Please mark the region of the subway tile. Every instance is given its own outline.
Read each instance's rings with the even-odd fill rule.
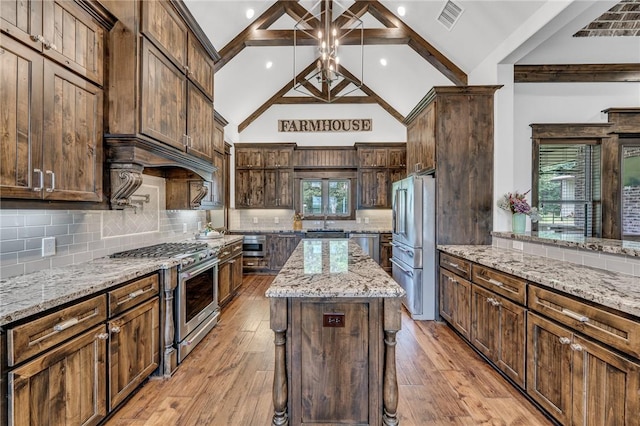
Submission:
[[[17,265],[12,265],[4,267],[0,267],[0,279],[5,279],[11,277],[22,275],[24,275],[25,271],[25,265],[23,264],[15,264]]]
[[[607,270],[633,275],[634,271],[634,265],[626,262],[623,260],[619,260],[611,257],[606,259],[606,264]]]
[[[633,275],[636,276],[640,276],[640,264],[634,264],[634,270]]]
[[[28,226],[27,227],[19,228],[18,233],[18,238],[22,239],[40,237],[45,237],[45,226]]]
[[[524,245],[524,250],[523,248],[524,253],[540,256],[546,256],[546,251],[545,247],[541,244],[535,243],[529,243],[525,242]]]
[[[71,234],[68,234],[64,235],[56,236],[56,245],[59,246],[67,246],[73,244],[73,237],[75,237]]]
[[[74,256],[72,255],[67,255],[63,256],[56,256],[51,259],[51,266],[54,268],[59,267],[68,266],[73,264]]]
[[[28,239],[25,239],[25,250],[31,250],[40,249],[41,251],[42,243],[42,238],[32,238]]]
[[[51,218],[51,224],[54,225],[61,225],[66,224],[64,225],[72,224],[74,223],[73,216],[72,214],[62,214],[52,215]]]
[[[104,241],[100,240],[98,241],[92,241],[88,243],[88,250],[91,251],[104,249],[105,247]]]
[[[101,240],[103,242],[104,248],[114,248],[119,247],[122,245],[121,238],[119,237],[115,237],[111,238],[105,238]]]
[[[565,250],[561,248],[552,246],[546,246],[546,250],[547,254],[546,257],[562,261],[564,258]]]
[[[69,233],[72,234],[83,233],[87,233],[88,231],[88,224],[84,223],[75,223],[69,225]]]
[[[86,243],[90,241],[91,241],[91,234],[87,233],[77,233],[73,235],[73,243],[75,244],[82,243]]]
[[[51,259],[47,258],[48,259],[44,259],[27,263],[25,263],[24,267],[25,265],[24,273],[27,274],[43,270],[50,269],[51,267]]]
[[[85,252],[81,253],[78,253],[73,255],[74,260],[74,264],[82,263],[90,261],[93,259],[92,253],[90,252]]]
[[[581,253],[576,250],[565,250],[564,253],[564,260],[573,263],[577,264],[582,265],[584,260],[583,257],[582,253]]]
[[[7,241],[1,241],[0,244],[0,253],[19,252],[24,250],[25,249],[25,245],[24,240],[9,240]]]
[[[15,253],[10,253],[0,254],[0,266],[5,266],[14,265],[18,263],[17,258],[18,260],[18,254],[14,252]]]
[[[12,215],[8,216],[4,216],[0,217],[0,227],[5,228],[16,227],[20,227],[24,226],[25,222],[25,218],[24,216],[16,215]]]
[[[23,228],[0,228],[0,241],[9,240],[14,240],[18,238],[18,230]]]
[[[51,222],[52,216],[48,215],[26,215],[25,218],[25,225],[28,226],[42,226],[51,225]]]
[[[43,259],[41,250],[37,249],[33,249],[35,250],[26,250],[18,253],[18,262],[21,263],[26,263],[35,261]]]
[[[69,229],[68,225],[54,225],[50,226],[47,226],[45,232],[46,236],[52,236],[65,235],[69,233],[68,230]]]
[[[105,257],[111,254],[107,249],[100,249],[91,252],[92,256],[92,259],[95,259]]]
[[[56,256],[64,256],[68,254],[69,254],[69,246],[67,245],[63,245],[65,246],[56,246]]]
[[[86,252],[88,251],[87,243],[80,243],[78,244],[73,244],[69,246],[69,252],[70,254],[74,254]]]
[[[606,263],[606,259],[602,258],[599,254],[592,254],[581,252],[583,259],[583,265],[590,267],[602,269],[607,269]]]
[[[14,216],[18,214],[18,211],[14,209],[0,209],[0,217],[5,216]]]

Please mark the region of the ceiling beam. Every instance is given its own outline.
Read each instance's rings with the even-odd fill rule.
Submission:
[[[342,28],[349,27],[356,22],[353,16],[360,18],[366,13],[368,12],[369,6],[367,1],[363,1],[355,0],[357,1],[347,9],[348,11],[343,12],[341,15],[334,19],[333,23],[336,28]]]
[[[310,12],[306,8],[302,6],[296,1],[288,1],[284,3],[285,11],[292,19],[298,23],[304,19],[305,25],[303,26],[307,29],[311,29],[320,27],[320,22],[314,17],[312,17]]]
[[[538,83],[561,82],[640,82],[640,64],[627,63],[629,64],[580,64],[558,65],[514,65],[514,83]]]
[[[294,30],[270,30],[253,30],[244,40],[244,46],[294,46]],[[376,29],[363,29],[363,40],[365,45],[405,45],[410,44],[411,40],[409,35],[402,29],[376,28]],[[315,38],[301,31],[295,31],[296,46],[317,46],[318,42]],[[362,41],[360,31],[354,30],[345,35],[340,38],[341,45],[360,45]]]
[[[325,100],[315,98],[311,96],[285,96],[289,91],[293,89],[295,82],[302,80],[310,74],[316,67],[315,59],[293,79],[288,82],[242,122],[238,126],[238,132],[242,132],[245,129],[269,108],[273,105],[278,104],[327,104]],[[330,103],[343,104],[369,104],[376,103],[400,122],[404,124],[404,117],[382,98],[364,84],[359,89],[368,96],[345,96],[333,99]],[[349,84],[342,80],[331,92],[331,96],[335,96],[339,94],[342,89],[346,88]],[[340,64],[339,72],[346,77],[354,81],[360,80]],[[312,92],[326,97],[328,92],[321,92],[310,83],[301,83],[305,87],[310,90],[307,84],[313,88]]]
[[[384,25],[389,28],[394,28],[403,30],[409,38],[409,46],[456,85],[461,86],[467,85],[467,74],[459,68],[445,56],[385,7],[377,1],[368,1],[369,5],[368,12]]]
[[[214,63],[214,71],[217,71],[243,50],[246,46],[245,42],[250,34],[254,31],[259,30],[263,30],[267,28],[277,21],[285,12],[285,3],[289,3],[282,0],[278,0],[241,32],[230,42],[221,49],[219,53],[221,58]]]

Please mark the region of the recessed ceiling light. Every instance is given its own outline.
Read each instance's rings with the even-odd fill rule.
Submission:
[[[397,9],[399,16],[405,16],[406,12],[406,10],[404,6],[399,6]]]
[[[246,10],[246,17],[247,19],[251,19],[254,16],[255,12],[253,9],[250,8]]]
[[[272,61],[268,61],[266,64],[266,68],[268,69],[272,68],[273,64],[273,62]]]
[[[381,58],[380,60],[380,64],[383,66],[386,66],[387,64],[387,60],[385,58]]]

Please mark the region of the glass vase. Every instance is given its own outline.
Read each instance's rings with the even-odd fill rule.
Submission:
[[[523,213],[514,213],[512,217],[512,232],[518,234],[524,233],[526,228],[526,215]]]

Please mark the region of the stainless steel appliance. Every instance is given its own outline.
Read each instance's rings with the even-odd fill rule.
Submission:
[[[392,277],[407,291],[403,302],[413,319],[422,320],[432,320],[436,318],[437,294],[435,227],[435,179],[433,175],[412,176],[392,184]]]
[[[243,256],[248,257],[264,257],[266,249],[266,235],[245,235],[243,238]]]
[[[218,302],[218,249],[211,248],[205,243],[164,243],[113,254],[112,257],[170,258],[179,260],[178,271],[178,282],[174,294],[175,343],[177,346],[178,362],[181,362],[217,323],[220,313]]]
[[[377,234],[357,233],[350,233],[348,237],[358,244],[363,250],[367,254],[378,263],[380,263],[380,235],[376,233]]]

